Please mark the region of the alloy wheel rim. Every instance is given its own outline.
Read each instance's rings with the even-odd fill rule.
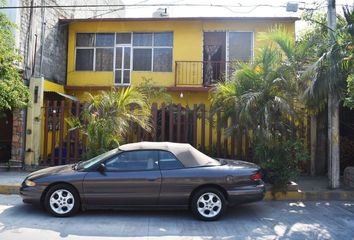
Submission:
[[[53,211],[58,214],[65,214],[69,212],[73,209],[75,201],[74,197],[72,193],[65,189],[59,189],[52,193],[52,194],[50,197],[50,206]]]
[[[219,196],[214,193],[208,192],[209,193],[204,193],[204,194],[200,196],[197,202],[197,209],[198,211],[203,217],[210,218],[214,217],[220,213],[222,207],[222,203],[220,198],[219,197]]]

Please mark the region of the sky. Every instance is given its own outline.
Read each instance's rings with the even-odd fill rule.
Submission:
[[[327,12],[327,0],[320,0],[316,1],[312,0],[299,0],[301,1],[285,0],[122,0],[124,4],[161,4],[159,3],[181,5],[181,7],[166,7],[170,17],[192,17],[219,16],[254,17],[300,17],[304,10],[316,12]],[[159,7],[154,6],[149,8],[143,7],[127,7],[124,14],[124,17],[151,17],[151,12],[155,11]],[[336,0],[337,13],[342,14],[342,9],[343,5],[354,6],[354,0]],[[287,2],[294,3],[298,3],[299,8],[297,12],[290,12],[286,11]],[[297,34],[304,30],[307,26],[306,22],[300,20],[296,22],[296,30]],[[212,7],[210,6],[185,6],[189,4],[223,5],[225,6]]]
[[[276,16],[295,15],[285,11],[287,2],[298,3],[299,8],[298,14],[301,13],[303,8],[320,10],[325,11],[327,4],[327,0],[321,0],[317,1],[311,0],[302,0],[298,1],[288,0],[122,0],[124,4],[162,4],[160,3],[181,5],[188,4],[204,4],[225,5],[225,7],[170,7],[171,14],[186,15],[214,15],[222,13],[229,15],[258,16]],[[336,3],[338,10],[340,11],[342,5],[354,5],[354,0],[337,0]],[[144,8],[140,7],[132,7],[126,9],[133,14],[138,12],[144,15]]]
[[[128,6],[123,9],[122,7],[103,7],[91,9],[80,7],[75,7],[75,16],[79,16],[79,18],[114,18],[119,17],[136,18],[143,17],[147,18],[157,16],[156,12],[159,7],[167,8],[168,17],[257,17],[300,17],[304,10],[313,11],[319,11],[326,12],[327,8],[327,0],[301,0],[297,1],[291,0],[84,0],[85,4],[97,4],[101,5],[110,4],[116,4],[135,5],[133,4],[147,5],[154,4],[154,6]],[[354,0],[336,0],[337,9],[337,13],[342,14],[342,6],[346,5],[353,6]],[[71,0],[55,0],[61,5],[69,5],[82,4],[83,1]],[[286,11],[287,2],[297,3],[299,8],[297,12],[292,12]],[[306,27],[306,23],[302,21],[296,21],[296,31],[300,32]],[[9,6],[16,5],[17,0],[7,0]],[[190,5],[202,4],[204,6],[192,6]],[[166,6],[170,4],[178,6]],[[11,14],[11,9],[7,11]]]

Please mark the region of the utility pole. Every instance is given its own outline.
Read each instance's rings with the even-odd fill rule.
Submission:
[[[328,77],[328,82],[329,86],[328,93],[328,141],[328,170],[329,184],[329,188],[334,189],[338,188],[340,184],[339,179],[340,175],[339,160],[340,162],[339,145],[339,97],[332,88],[331,83],[334,82],[333,78],[337,76],[332,72]],[[328,0],[328,25],[330,37],[330,47],[334,44],[336,40],[336,4],[335,0]],[[332,67],[334,63],[332,57],[330,60],[330,64]]]
[[[44,51],[45,33],[46,24],[45,21],[45,7],[42,7],[41,10],[41,40],[40,38],[41,46],[40,59],[39,76],[43,77],[43,55]],[[45,6],[46,3],[45,0],[41,0],[41,5],[44,6]]]

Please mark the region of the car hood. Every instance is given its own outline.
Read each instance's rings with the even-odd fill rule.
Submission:
[[[45,177],[45,176],[61,174],[74,172],[73,167],[71,167],[75,164],[69,164],[67,165],[66,165],[50,167],[33,172],[30,174],[29,174],[27,178],[29,179],[33,179],[41,177]]]

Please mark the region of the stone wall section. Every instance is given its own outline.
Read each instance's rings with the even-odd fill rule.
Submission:
[[[13,124],[12,143],[11,154],[10,167],[13,168],[21,168],[24,159],[24,155],[25,133],[25,110],[15,110],[13,113]]]

